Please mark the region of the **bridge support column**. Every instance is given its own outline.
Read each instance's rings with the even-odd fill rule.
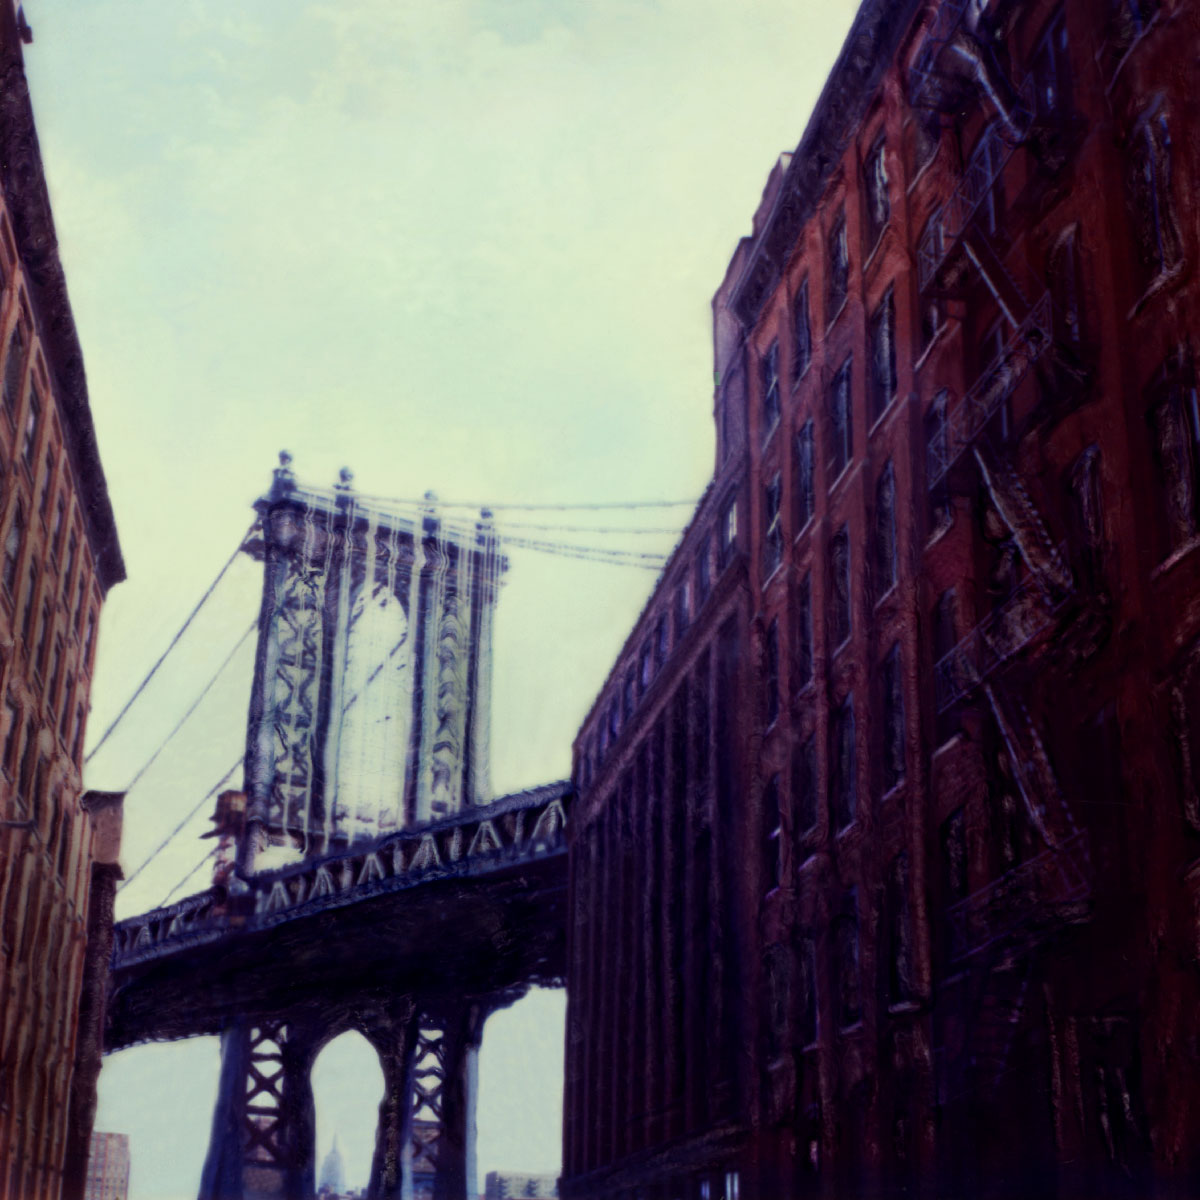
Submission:
[[[442,1035],[440,1101],[441,1128],[435,1144],[434,1163],[433,1200],[467,1200],[477,1195],[476,1170],[476,1110],[478,1075],[478,1054],[487,1010],[474,1002],[455,1007],[441,1016]]]
[[[222,1035],[222,1063],[210,1143],[202,1177],[199,1200],[307,1200],[314,1195],[315,1115],[310,1079],[314,1040],[284,1020],[243,1020],[233,1023]]]
[[[377,1052],[384,1079],[384,1094],[380,1104],[375,1146],[367,1195],[369,1200],[412,1200],[412,1160],[415,1060],[419,1024],[415,1003],[407,996],[393,1003],[386,1015],[373,1021],[363,1032]]]

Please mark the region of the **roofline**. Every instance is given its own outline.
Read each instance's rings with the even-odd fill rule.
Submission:
[[[814,214],[852,136],[862,120],[913,16],[925,0],[863,0],[792,157],[763,227],[730,296],[729,306],[746,327],[753,324],[778,282],[802,227]]]
[[[29,281],[36,321],[63,418],[65,442],[79,482],[80,500],[96,562],[97,576],[104,591],[127,577],[91,414],[81,346],[70,305],[61,261],[14,12],[10,4],[4,4],[0,13],[3,59],[0,63],[0,178],[11,213],[18,254]]]

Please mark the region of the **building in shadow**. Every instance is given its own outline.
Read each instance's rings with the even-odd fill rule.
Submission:
[[[746,1200],[787,1196],[1142,1196],[1196,1191],[1197,906],[1200,878],[1200,419],[1196,372],[1198,153],[1186,58],[1200,33],[1200,7],[1186,0],[865,0],[797,148],[780,159],[714,301],[716,458],[714,479],[574,742],[578,806],[571,837],[564,1195]]]

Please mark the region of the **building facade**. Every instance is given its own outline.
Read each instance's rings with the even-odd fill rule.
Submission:
[[[130,1151],[128,1134],[95,1132],[91,1135],[84,1200],[127,1200],[130,1174]]]
[[[796,152],[781,158],[716,300],[718,476],[574,744],[581,803],[572,846],[564,1195],[651,1197],[1185,1195],[1198,1189],[1196,1076],[1200,887],[1200,406],[1197,400],[1197,108],[1186,65],[1200,37],[1200,7],[1190,0],[865,0]],[[738,495],[736,553],[702,609],[680,588],[726,494]],[[728,430],[745,433],[730,467]]]
[[[0,1195],[9,1200],[60,1195],[93,881],[94,824],[83,804],[82,751],[100,608],[107,590],[125,576],[89,409],[80,349],[66,294],[22,61],[21,43],[32,35],[13,4],[0,4],[0,706]]]

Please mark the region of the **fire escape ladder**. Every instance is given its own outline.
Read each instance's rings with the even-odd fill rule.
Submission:
[[[1048,847],[1055,851],[1078,833],[1042,739],[1028,710],[1021,700],[1009,697],[993,682],[984,682],[983,690],[1011,762],[1015,781],[1030,820]]]
[[[978,1072],[980,1084],[990,1093],[999,1084],[1007,1069],[1008,1061],[1023,1017],[1032,975],[1033,961],[1030,957],[1022,963],[1008,962],[993,968],[986,977],[972,1032],[972,1064]]]
[[[964,233],[962,240],[964,253],[997,303],[1012,329],[1019,329],[1024,323],[1030,312],[1030,304],[998,255],[994,251],[988,238],[973,228]]]
[[[997,513],[1011,532],[1022,557],[1049,600],[1058,602],[1073,590],[1074,580],[1065,558],[1051,538],[1041,515],[1028,491],[1013,467],[1003,460],[984,444],[977,443],[972,449],[984,486]]]

